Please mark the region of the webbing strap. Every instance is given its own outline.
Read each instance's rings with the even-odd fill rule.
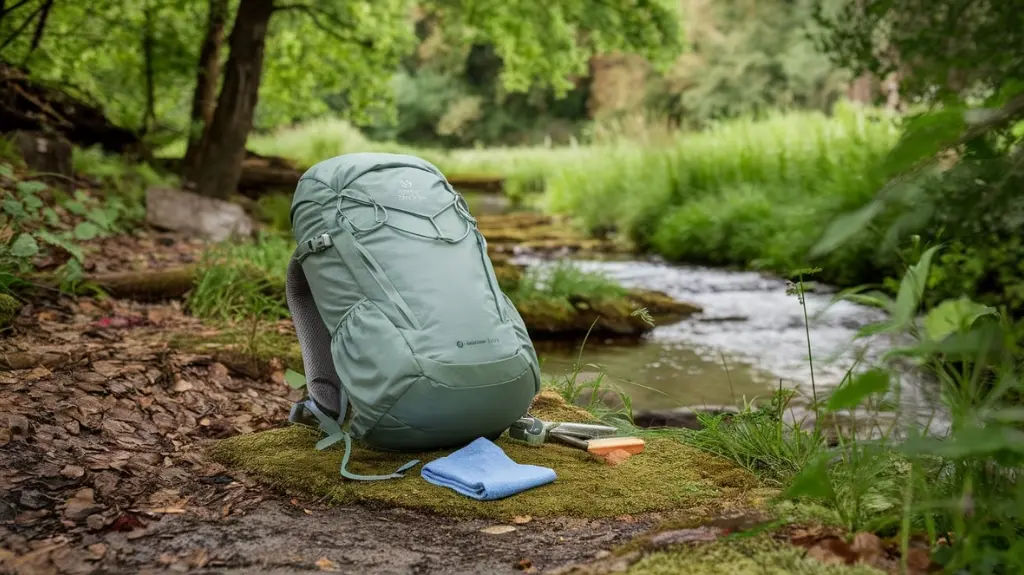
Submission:
[[[508,319],[503,311],[502,299],[499,292],[499,286],[496,285],[496,281],[492,281],[491,278],[496,278],[495,272],[487,252],[486,241],[482,233],[474,227],[476,234],[482,262],[488,273],[487,281],[495,301],[496,306],[499,317],[503,322]]]
[[[333,241],[330,235],[325,233],[317,237],[306,240],[298,243],[292,257],[299,263],[302,263],[306,258],[315,253],[323,251],[332,246]]]
[[[344,440],[345,446],[343,457],[339,470],[341,476],[351,480],[366,481],[386,480],[405,477],[401,474],[418,464],[420,460],[411,460],[397,469],[394,473],[385,475],[362,475],[349,472],[347,468],[352,448],[352,440],[350,435],[342,429],[340,423],[324,414],[313,402],[308,402],[307,407],[315,416],[320,424],[320,429],[329,435],[316,443],[316,450],[324,450],[340,440]]]
[[[420,324],[402,296],[387,277],[383,270],[366,248],[362,246],[346,226],[334,221],[336,213],[332,208],[324,212],[325,219],[331,226],[329,233],[333,239],[332,244],[364,292],[368,293],[377,292],[379,300],[389,302],[395,310],[390,310],[386,305],[382,311],[398,326],[414,329],[421,329]]]

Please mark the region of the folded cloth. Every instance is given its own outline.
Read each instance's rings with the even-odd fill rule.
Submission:
[[[492,500],[504,498],[554,481],[557,477],[553,469],[531,465],[519,464],[513,461],[496,445],[485,438],[478,438],[468,445],[447,456],[432,461],[421,468],[421,476],[427,481],[438,486],[450,488],[463,495],[479,500]]]

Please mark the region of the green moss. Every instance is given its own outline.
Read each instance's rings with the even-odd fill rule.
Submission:
[[[11,322],[20,310],[21,306],[17,299],[7,294],[0,294],[0,329],[6,328]]]
[[[633,565],[626,573],[630,575],[717,575],[721,573],[737,575],[879,575],[885,572],[866,566],[828,565],[816,559],[807,557],[804,549],[780,542],[766,535],[756,537],[724,539],[710,544],[681,546],[651,553]]]
[[[716,510],[749,505],[759,486],[756,479],[723,459],[704,453],[671,439],[651,439],[644,452],[614,467],[581,451],[555,444],[532,448],[503,436],[497,442],[514,461],[554,468],[559,478],[553,483],[499,501],[479,502],[430,484],[421,478],[417,468],[401,480],[377,482],[353,482],[342,479],[338,473],[343,450],[338,447],[319,452],[313,446],[321,435],[317,430],[296,426],[228,438],[213,445],[208,454],[215,460],[286,490],[341,503],[366,502],[434,511],[451,516],[509,518],[518,515],[547,516],[605,517],[647,512],[680,510],[703,516]],[[354,473],[386,473],[414,457],[426,462],[448,454],[450,450],[418,454],[382,452],[356,447],[349,462]],[[539,395],[532,412],[543,419],[585,421],[593,418],[583,410],[568,405],[555,392],[545,391]]]

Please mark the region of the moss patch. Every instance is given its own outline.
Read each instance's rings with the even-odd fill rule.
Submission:
[[[20,310],[21,306],[17,299],[7,294],[0,294],[0,329],[7,327]]]
[[[716,575],[722,573],[738,575],[879,575],[885,572],[866,566],[830,565],[806,556],[806,550],[774,539],[766,535],[756,537],[727,539],[708,544],[676,547],[652,553],[631,566],[626,573],[630,575]]]
[[[419,466],[402,479],[378,482],[355,482],[342,479],[338,474],[342,453],[340,445],[321,452],[313,448],[321,433],[306,427],[294,426],[221,440],[208,451],[213,459],[284,489],[341,503],[366,502],[433,511],[452,516],[506,518],[524,514],[536,517],[567,516],[594,518],[647,512],[681,510],[700,515],[750,505],[760,486],[754,477],[727,461],[668,438],[649,439],[646,450],[614,468],[579,450],[555,444],[531,447],[503,436],[496,442],[516,462],[551,467],[559,478],[553,483],[499,501],[479,502],[426,482],[419,476]],[[349,463],[354,473],[387,473],[414,457],[426,462],[448,454],[453,450],[415,454],[382,452],[356,446]],[[585,411],[566,404],[555,392],[544,391],[537,397],[532,413],[544,419],[585,421],[593,419]]]

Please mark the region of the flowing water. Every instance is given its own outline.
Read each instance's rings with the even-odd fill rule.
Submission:
[[[675,324],[657,326],[642,342],[630,346],[590,341],[583,349],[581,363],[599,365],[582,370],[604,372],[606,380],[631,396],[633,410],[665,409],[683,406],[722,405],[742,406],[744,400],[765,399],[781,385],[796,390],[805,402],[816,392],[827,392],[841,383],[861,347],[864,358],[872,359],[895,343],[880,336],[852,342],[859,327],[885,318],[880,310],[847,302],[833,302],[834,295],[821,288],[805,294],[814,371],[813,389],[803,308],[796,295],[787,295],[787,281],[757,273],[671,265],[655,261],[574,261],[580,269],[602,273],[626,286],[660,290],[680,300],[701,305],[704,312]],[[557,377],[571,371],[580,351],[578,343],[575,348],[539,346],[545,373]],[[901,404],[930,412],[923,394],[924,386],[905,375]],[[549,265],[544,259],[520,258],[520,262],[533,266]]]

